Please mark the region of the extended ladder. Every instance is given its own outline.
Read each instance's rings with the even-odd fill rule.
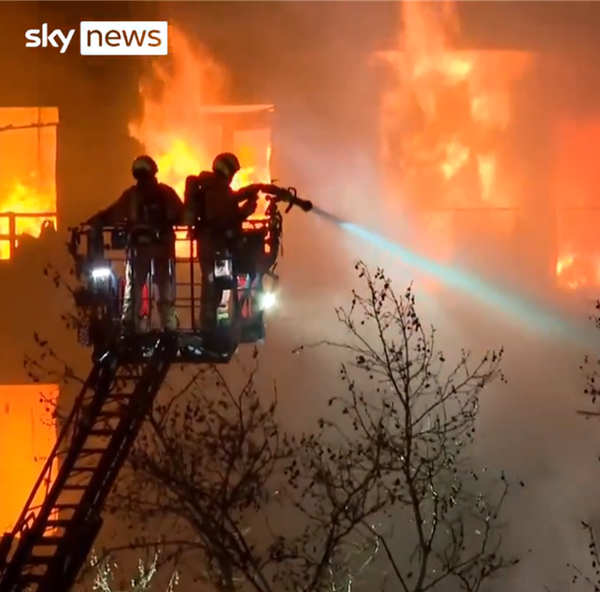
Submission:
[[[157,336],[150,356],[133,364],[125,363],[127,351],[108,352],[95,364],[65,424],[15,528],[0,541],[0,592],[67,592],[72,586],[90,551],[102,524],[101,512],[109,493],[174,359],[176,346],[175,338],[165,334]],[[43,503],[38,509],[33,507],[37,494],[51,481]],[[52,472],[60,455],[61,462],[55,479],[51,482]]]

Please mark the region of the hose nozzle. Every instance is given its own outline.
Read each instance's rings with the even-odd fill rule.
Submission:
[[[299,208],[305,212],[311,211],[313,207],[313,203],[311,201],[302,199],[297,196],[297,192],[295,188],[290,187],[284,190],[284,196],[281,200],[287,202],[288,205],[285,211],[288,212],[295,206],[299,207]]]
[[[313,209],[313,205],[312,201],[300,199],[301,198],[297,198],[297,203],[294,205],[297,205],[302,210],[305,212],[309,212]]]

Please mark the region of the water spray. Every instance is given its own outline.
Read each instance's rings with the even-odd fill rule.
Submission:
[[[442,282],[446,285],[469,295],[515,319],[522,325],[539,332],[574,341],[582,346],[598,345],[597,331],[586,325],[578,324],[563,317],[555,311],[545,308],[541,304],[487,282],[474,274],[456,267],[442,264],[412,251],[363,226],[343,219],[314,205],[311,211],[324,220],[334,224],[354,236],[374,246],[397,256],[406,264]]]

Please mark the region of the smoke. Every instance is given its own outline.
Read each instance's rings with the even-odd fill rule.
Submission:
[[[264,353],[265,374],[277,377],[283,413],[298,427],[306,427],[322,407],[322,399],[336,389],[336,359],[320,350],[314,357],[291,357],[285,353],[305,341],[339,337],[332,306],[348,301],[353,263],[358,259],[384,267],[400,290],[413,279],[427,318],[438,326],[441,342],[450,349],[462,346],[479,350],[505,345],[508,385],[485,394],[482,406],[480,450],[482,462],[522,478],[527,486],[512,503],[507,544],[523,553],[523,563],[506,584],[516,591],[559,584],[569,578],[566,562],[585,563],[583,535],[578,532],[578,521],[593,514],[598,494],[591,481],[595,472],[596,428],[574,415],[581,405],[582,379],[578,369],[585,351],[597,343],[588,329],[542,300],[524,296],[523,290],[503,286],[501,271],[492,270],[496,283],[475,273],[461,260],[442,262],[413,247],[413,222],[383,200],[380,121],[385,66],[371,57],[375,51],[398,48],[399,12],[396,3],[284,3],[236,3],[234,15],[231,3],[161,3],[162,15],[183,25],[185,32],[203,43],[219,63],[227,66],[233,103],[275,103],[277,116],[274,151],[274,176],[283,184],[297,186],[301,196],[315,201],[333,224],[319,216],[291,216],[286,220],[285,255],[281,262],[281,310],[270,320]],[[532,161],[523,142],[516,150],[526,174],[531,176]],[[426,276],[433,276],[441,286],[436,290],[420,290]],[[487,13],[488,32],[492,36],[495,22]],[[536,131],[525,122],[521,135]],[[532,96],[530,100],[543,102],[543,97]]]
[[[581,347],[594,347],[598,341],[596,329],[587,323],[583,325],[573,322],[566,318],[558,311],[545,310],[541,304],[527,299],[516,294],[511,294],[499,286],[495,286],[456,266],[447,266],[422,256],[389,240],[382,235],[354,222],[346,221],[320,208],[314,208],[314,213],[337,226],[358,239],[374,246],[393,255],[419,273],[423,273],[441,281],[445,285],[480,301],[495,310],[504,314],[523,329],[547,338],[565,342],[569,341]]]

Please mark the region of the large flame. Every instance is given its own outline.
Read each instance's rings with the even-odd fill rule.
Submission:
[[[170,59],[167,63],[157,60],[153,62],[151,73],[140,85],[142,108],[141,117],[129,125],[130,133],[158,163],[161,181],[171,184],[182,196],[186,177],[210,167],[214,153],[215,135],[218,131],[207,126],[202,107],[223,102],[226,95],[226,79],[224,71],[201,46],[193,47],[179,29],[171,27],[169,33]]]
[[[19,235],[28,234],[37,238],[44,220],[52,220],[56,225],[56,198],[55,175],[56,149],[56,125],[58,121],[58,108],[1,108],[0,114],[0,150],[3,156],[0,163],[0,259],[9,259],[11,252],[11,242],[18,242]]]
[[[394,206],[418,212],[423,239],[421,246],[433,256],[442,259],[450,258],[455,248],[457,225],[467,221],[463,211],[488,208],[510,208],[516,206],[512,193],[499,173],[499,150],[502,136],[510,117],[510,84],[523,73],[527,56],[506,53],[457,51],[452,43],[459,30],[455,7],[452,2],[430,3],[411,1],[402,3],[402,32],[399,43],[399,51],[384,55],[393,67],[396,83],[392,91],[384,99],[382,120],[383,152],[390,185],[401,190],[403,202]],[[498,232],[506,232],[507,218],[488,216],[478,224],[496,225]]]
[[[210,121],[209,115],[213,106],[227,104],[227,78],[224,70],[208,53],[203,47],[193,45],[177,27],[171,27],[169,32],[170,52],[169,62],[155,61],[150,75],[140,86],[142,105],[141,117],[129,126],[130,133],[157,162],[161,181],[173,186],[182,198],[184,190],[186,176],[210,169],[214,156],[223,150],[222,141],[222,128]],[[269,166],[258,166],[252,160],[252,146],[240,146],[237,150],[242,167],[234,179],[233,187],[237,188],[255,182],[270,182]],[[266,203],[262,201],[255,217],[263,216]],[[179,245],[180,255],[184,256],[184,245]],[[267,164],[270,155],[265,156]]]

